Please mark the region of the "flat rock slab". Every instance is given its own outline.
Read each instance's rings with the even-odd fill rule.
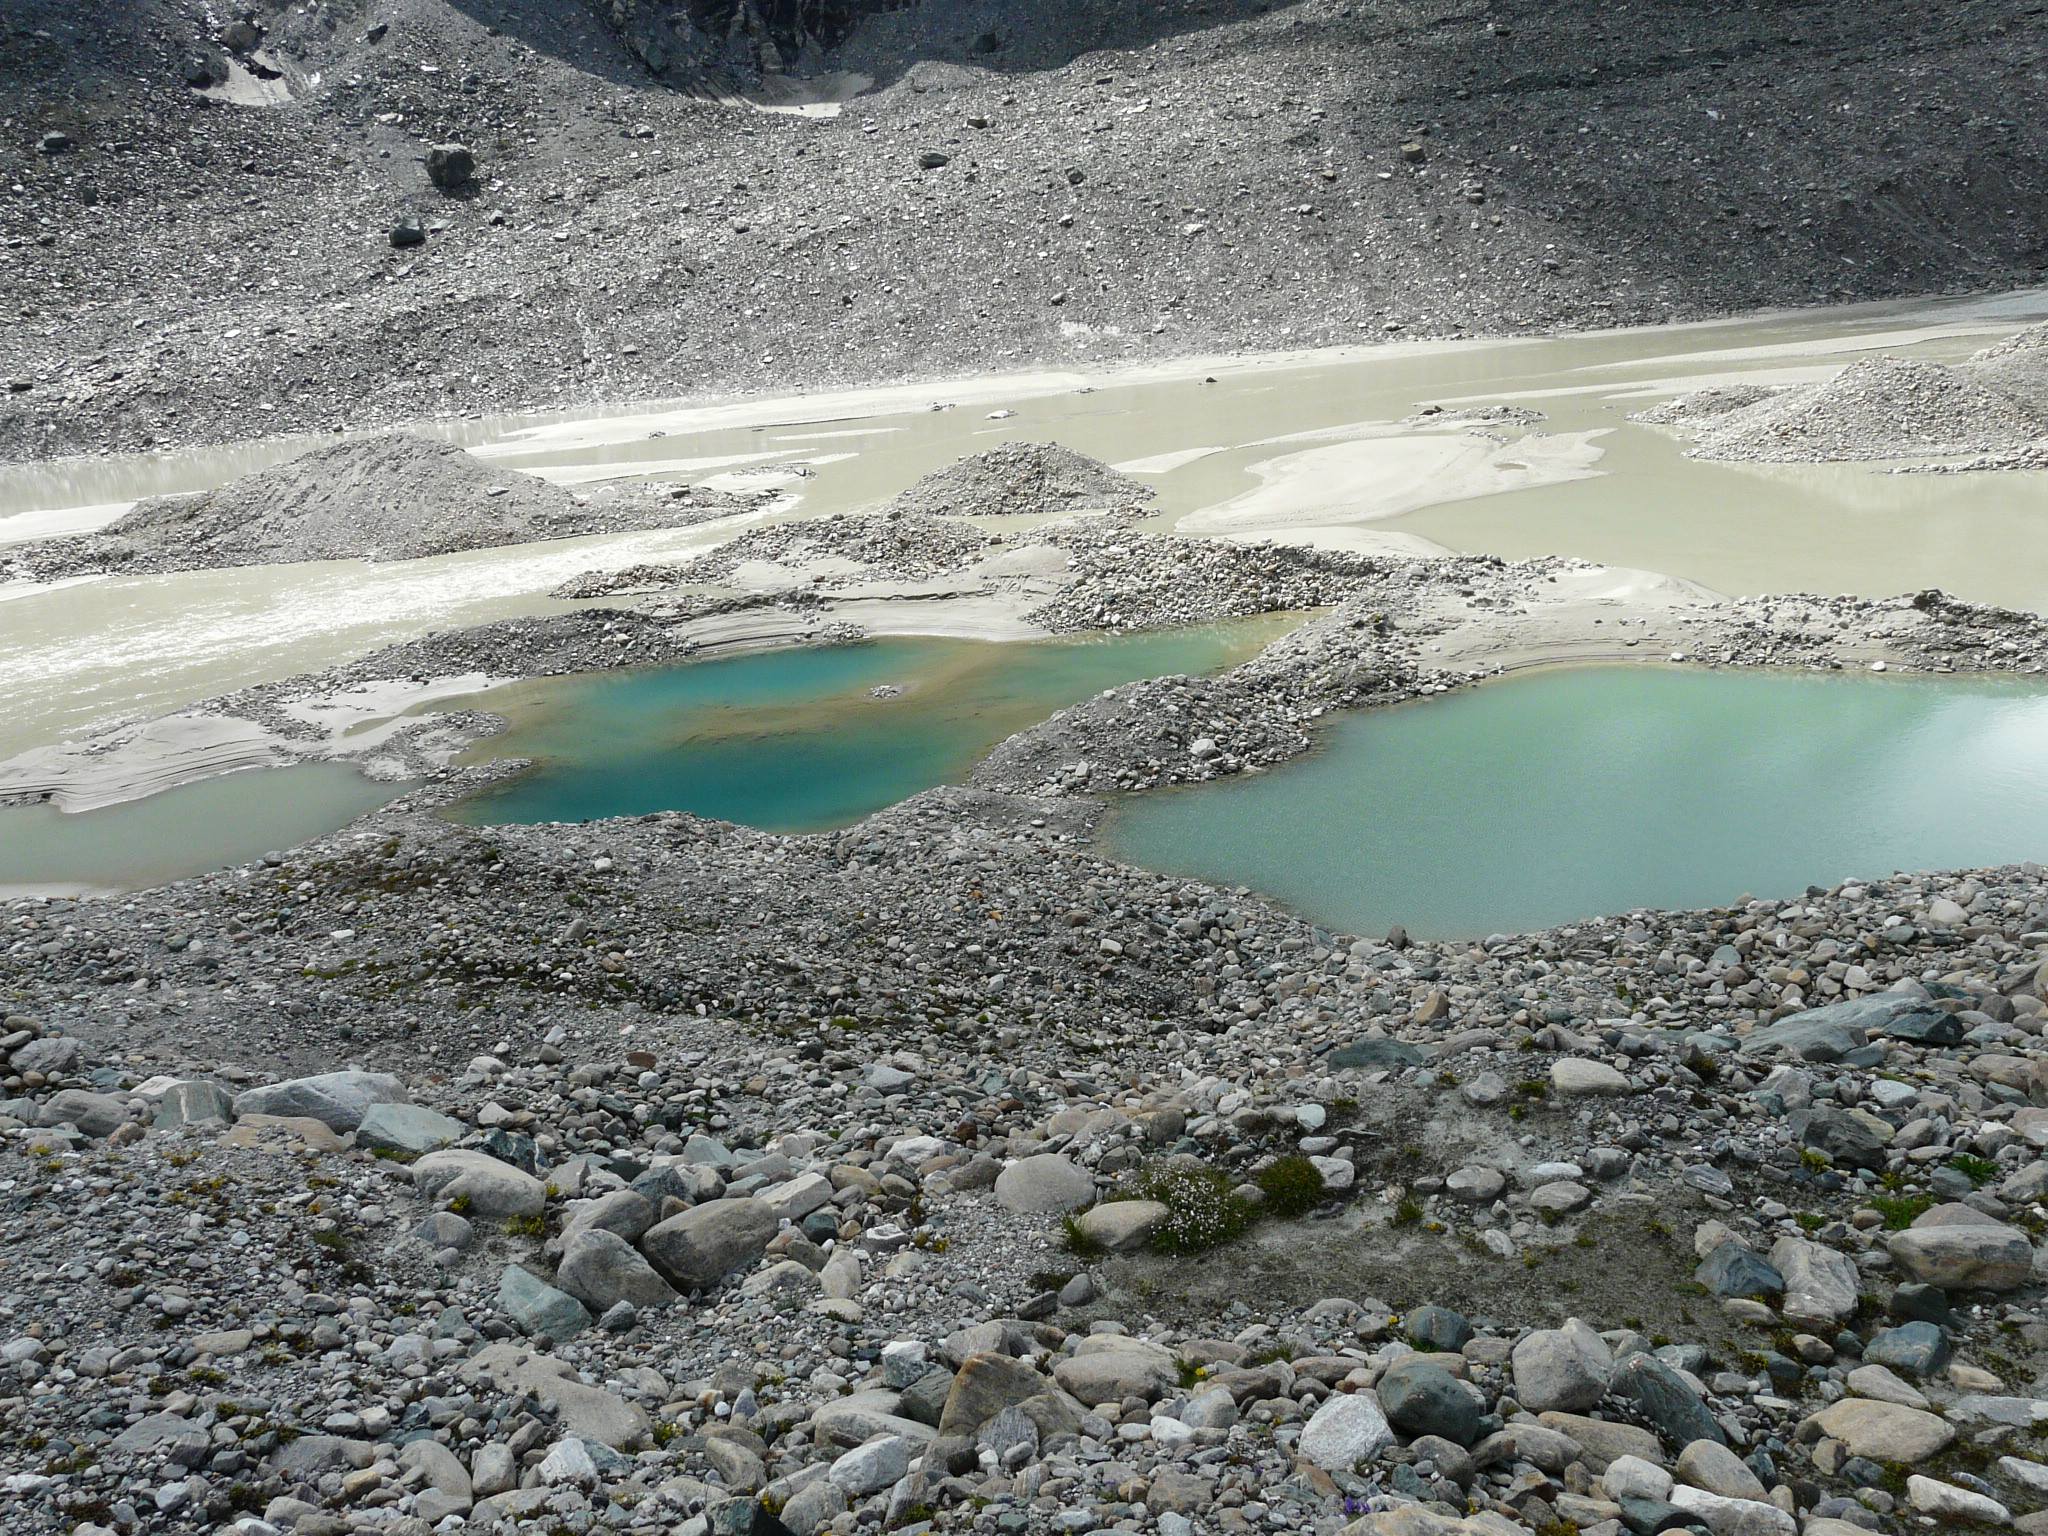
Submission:
[[[1893,1403],[1847,1397],[1823,1410],[1816,1418],[1823,1433],[1842,1442],[1851,1455],[1863,1456],[1877,1462],[1920,1463],[1940,1453],[1955,1439],[1955,1430],[1943,1419],[1931,1413]]]
[[[451,1145],[466,1134],[467,1128],[461,1122],[425,1106],[392,1102],[372,1104],[366,1111],[355,1131],[356,1144],[362,1147],[417,1156]]]
[[[501,1391],[529,1393],[555,1408],[560,1427],[569,1434],[616,1448],[631,1447],[647,1437],[652,1425],[643,1410],[608,1391],[577,1381],[568,1363],[519,1343],[501,1342],[487,1346],[460,1367],[458,1373],[467,1383],[493,1382]]]
[[[1060,1386],[1085,1405],[1120,1402],[1133,1396],[1154,1402],[1178,1383],[1178,1366],[1167,1351],[1132,1340],[1119,1339],[1104,1348],[1088,1348],[1094,1340],[1084,1341],[1081,1351],[1056,1363],[1053,1373]]]
[[[1552,1087],[1561,1097],[1622,1096],[1634,1091],[1629,1079],[1614,1067],[1602,1062],[1579,1058],[1562,1058],[1552,1063],[1550,1075]]]
[[[1028,1214],[1069,1212],[1092,1204],[1096,1195],[1093,1176],[1070,1159],[1058,1154],[1039,1154],[1014,1161],[1002,1171],[995,1184],[996,1201],[1009,1211]]]

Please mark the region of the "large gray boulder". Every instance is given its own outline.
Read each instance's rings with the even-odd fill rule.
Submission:
[[[168,1083],[150,1098],[155,1106],[153,1125],[161,1131],[191,1125],[224,1125],[234,1118],[234,1097],[222,1083],[202,1079],[188,1079]]]
[[[1788,1235],[1780,1238],[1771,1249],[1771,1262],[1784,1278],[1784,1292],[1780,1306],[1787,1321],[1813,1328],[1835,1327],[1856,1310],[1859,1294],[1859,1273],[1848,1255],[1806,1239]]]
[[[2032,1271],[2033,1249],[2025,1232],[1998,1222],[1963,1204],[1938,1205],[1920,1216],[1911,1227],[1890,1237],[1887,1246],[1892,1258],[1911,1279],[1949,1289],[2012,1290],[2026,1283]]]
[[[1408,1436],[1434,1435],[1466,1447],[1478,1439],[1484,1407],[1470,1390],[1443,1368],[1420,1356],[1397,1360],[1383,1375],[1376,1388],[1383,1412],[1392,1425]]]
[[[1693,1387],[1667,1364],[1650,1354],[1629,1355],[1616,1366],[1609,1388],[1617,1396],[1631,1401],[1667,1444],[1682,1448],[1702,1439],[1725,1444],[1726,1434]]]
[[[899,1434],[884,1434],[844,1453],[831,1464],[826,1476],[851,1498],[858,1499],[890,1487],[908,1474],[910,1463],[923,1444]]]
[[[351,1069],[289,1080],[246,1090],[235,1098],[234,1109],[237,1117],[253,1114],[316,1119],[338,1133],[354,1132],[373,1103],[406,1103],[410,1097],[402,1081],[391,1075]]]
[[[1817,1416],[1818,1427],[1828,1436],[1842,1442],[1851,1455],[1862,1456],[1879,1463],[1917,1464],[1934,1457],[1955,1439],[1955,1429],[1935,1414],[1898,1404],[1847,1397],[1822,1410]]]
[[[558,1252],[579,1232],[586,1230],[604,1230],[615,1234],[630,1243],[637,1243],[654,1224],[658,1213],[655,1203],[637,1191],[621,1189],[569,1205],[563,1215],[561,1236],[556,1246]]]
[[[1554,1090],[1562,1097],[1611,1096],[1624,1096],[1633,1092],[1633,1087],[1626,1076],[1607,1063],[1581,1058],[1561,1058],[1552,1063],[1550,1076]]]
[[[482,1152],[464,1148],[448,1148],[424,1155],[411,1167],[415,1185],[426,1197],[461,1203],[467,1215],[504,1218],[540,1216],[546,1206],[546,1188],[538,1178]]]
[[[903,1415],[901,1395],[890,1391],[866,1390],[833,1400],[820,1407],[811,1418],[811,1430],[814,1442],[848,1448],[855,1447],[879,1435],[900,1435],[922,1444],[935,1438],[935,1429]]]
[[[681,1292],[709,1290],[731,1273],[756,1263],[779,1226],[771,1206],[750,1196],[709,1201],[651,1227],[642,1237],[642,1249],[658,1270]]]
[[[999,1353],[983,1352],[968,1355],[951,1381],[937,1427],[941,1437],[971,1436],[1004,1409],[1017,1406],[1045,1391],[1049,1384],[1044,1376],[1028,1363]]]
[[[80,1066],[84,1053],[83,1041],[74,1036],[45,1036],[30,1041],[16,1049],[8,1062],[12,1070],[19,1074],[40,1073],[47,1079],[60,1077],[74,1071]]]
[[[370,1106],[355,1130],[356,1144],[360,1147],[412,1156],[418,1156],[452,1144],[462,1138],[467,1129],[461,1122],[425,1106],[405,1103],[378,1103]]]
[[[1802,1146],[1822,1152],[1835,1166],[1881,1172],[1886,1165],[1885,1150],[1895,1135],[1891,1127],[1875,1115],[1859,1109],[1812,1108],[1796,1110],[1787,1118],[1787,1127]]]
[[[1146,1200],[1109,1201],[1094,1207],[1076,1219],[1076,1226],[1084,1237],[1109,1252],[1118,1253],[1141,1250],[1170,1216],[1169,1208],[1161,1202]]]
[[[38,1107],[34,1121],[39,1127],[50,1128],[69,1124],[88,1137],[108,1137],[129,1118],[124,1101],[114,1096],[77,1089],[66,1089],[52,1096]]]
[[[1528,1412],[1580,1412],[1595,1406],[1605,1394],[1614,1369],[1612,1352],[1596,1331],[1576,1317],[1557,1329],[1531,1331],[1518,1340],[1511,1353],[1515,1397]]]
[[[566,1244],[556,1274],[558,1286],[600,1315],[623,1299],[639,1309],[658,1308],[679,1300],[675,1291],[631,1244],[613,1232],[593,1227],[577,1232]]]
[[[546,1335],[558,1344],[574,1337],[591,1323],[591,1316],[579,1301],[515,1264],[503,1271],[497,1295],[498,1306],[526,1335]]]
[[[1041,1154],[1017,1160],[1004,1168],[994,1184],[997,1201],[1007,1210],[1022,1213],[1063,1213],[1084,1207],[1094,1202],[1095,1186],[1092,1175],[1068,1158],[1058,1154]]]
[[[1866,1005],[1877,1000],[1865,999],[1796,1013],[1751,1033],[1738,1049],[1746,1057],[1791,1057],[1815,1063],[1835,1062],[1868,1043],[1868,1029],[1865,1021],[1872,1011]]]
[[[1164,1349],[1132,1339],[1112,1335],[1084,1340],[1078,1352],[1056,1363],[1053,1374],[1061,1387],[1085,1405],[1115,1403],[1133,1397],[1154,1402],[1177,1384],[1179,1374],[1176,1359]]]
[[[1394,1444],[1396,1437],[1377,1399],[1369,1392],[1332,1394],[1319,1406],[1302,1431],[1296,1446],[1299,1455],[1314,1465],[1332,1473],[1349,1473],[1358,1463],[1369,1461]]]

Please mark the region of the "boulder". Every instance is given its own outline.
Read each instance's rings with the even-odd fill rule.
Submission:
[[[1609,1388],[1617,1396],[1634,1402],[1639,1411],[1666,1443],[1680,1448],[1700,1439],[1725,1444],[1725,1433],[1694,1389],[1673,1369],[1651,1354],[1634,1354],[1617,1364]]]
[[[1498,1198],[1506,1187],[1506,1177],[1498,1170],[1487,1166],[1474,1164],[1462,1167],[1451,1173],[1446,1180],[1446,1191],[1454,1198],[1473,1204],[1489,1204]]]
[[[1330,1068],[1341,1070],[1399,1070],[1420,1064],[1427,1059],[1425,1051],[1417,1046],[1389,1038],[1364,1038],[1352,1042],[1331,1052],[1327,1059]]]
[[[1626,1075],[1606,1063],[1582,1058],[1560,1058],[1552,1063],[1550,1074],[1552,1089],[1562,1097],[1623,1096],[1634,1091]]]
[[[1020,1159],[1006,1166],[995,1182],[995,1198],[1005,1209],[1020,1213],[1063,1213],[1090,1205],[1096,1196],[1093,1176],[1068,1158],[1057,1154],[1041,1154]]]
[[[1084,1238],[1110,1252],[1119,1253],[1141,1250],[1170,1215],[1168,1207],[1162,1203],[1148,1200],[1109,1201],[1096,1206],[1077,1218],[1076,1226]]]
[[[1682,1449],[1674,1466],[1678,1481],[1729,1499],[1763,1501],[1768,1498],[1768,1491],[1747,1464],[1723,1443],[1711,1440],[1694,1441]]]
[[[1462,1314],[1441,1306],[1425,1305],[1408,1314],[1404,1324],[1408,1337],[1418,1348],[1427,1351],[1450,1353],[1460,1352],[1473,1336],[1472,1325]]]
[[[425,1106],[406,1103],[376,1103],[367,1109],[355,1131],[356,1145],[367,1148],[417,1156],[451,1145],[467,1133],[462,1123]]]
[[[659,1308],[678,1300],[676,1292],[638,1251],[623,1237],[602,1228],[586,1227],[567,1240],[557,1270],[557,1285],[600,1315],[622,1300],[640,1309]]]
[[[1673,1488],[1670,1503],[1685,1512],[1716,1536],[1797,1536],[1799,1525],[1795,1518],[1773,1504],[1764,1501],[1726,1497],[1697,1487],[1681,1484]]]
[[[541,1215],[546,1205],[546,1188],[538,1178],[477,1150],[462,1148],[447,1148],[424,1155],[412,1166],[414,1184],[427,1197],[460,1204],[465,1215],[496,1218],[533,1217]]]
[[[59,1078],[78,1070],[84,1055],[84,1044],[78,1037],[52,1035],[31,1040],[14,1051],[8,1063],[14,1073],[39,1073],[46,1079]]]
[[[738,1197],[708,1201],[652,1227],[642,1237],[642,1247],[648,1258],[678,1289],[685,1292],[710,1290],[729,1274],[758,1262],[779,1227],[772,1209],[758,1198]]]
[[[429,149],[426,159],[426,170],[433,185],[443,190],[459,190],[474,181],[476,166],[475,156],[467,146],[454,142],[435,144]]]
[[[1410,1436],[1434,1435],[1467,1447],[1478,1438],[1483,1408],[1466,1387],[1443,1368],[1420,1356],[1395,1361],[1383,1374],[1376,1389],[1382,1411],[1390,1425]]]
[[[373,1104],[409,1102],[409,1095],[402,1082],[392,1075],[348,1069],[247,1089],[236,1097],[233,1108],[237,1118],[252,1114],[316,1119],[338,1133],[354,1132]]]
[[[1859,1294],[1859,1273],[1848,1255],[1806,1239],[1787,1235],[1778,1239],[1771,1249],[1771,1262],[1784,1278],[1784,1293],[1779,1307],[1788,1321],[1816,1328],[1833,1327],[1849,1317],[1856,1310]]]
[[[1576,1412],[1591,1408],[1604,1396],[1615,1367],[1611,1351],[1595,1330],[1579,1319],[1570,1319],[1562,1328],[1532,1331],[1517,1341],[1510,1356],[1516,1397],[1526,1409],[1539,1414],[1554,1410]]]
[[[191,1079],[169,1083],[151,1099],[155,1105],[154,1124],[157,1129],[165,1130],[187,1125],[225,1124],[234,1118],[234,1097],[225,1085],[211,1080]]]
[[[1110,1335],[1085,1338],[1078,1352],[1057,1362],[1053,1373],[1060,1386],[1085,1405],[1119,1402],[1131,1396],[1154,1402],[1178,1384],[1178,1366],[1173,1356],[1161,1348],[1118,1336]]]
[[[1868,1367],[1885,1367],[1917,1377],[1928,1378],[1948,1364],[1951,1350],[1942,1328],[1930,1322],[1916,1321],[1902,1324],[1882,1331],[1872,1337],[1865,1346],[1862,1358]]]
[[[1987,1495],[1914,1473],[1907,1480],[1907,1497],[1914,1510],[1921,1514],[1934,1517],[1938,1528],[1949,1529],[1971,1525],[1993,1527],[2011,1524],[2012,1516],[2010,1510]]]
[[[1835,1062],[1868,1044],[1868,1020],[1889,1015],[1880,998],[1865,998],[1796,1013],[1753,1032],[1739,1047],[1741,1055],[1752,1057],[1790,1056],[1816,1063]]]
[[[1955,1430],[1938,1415],[1897,1404],[1861,1398],[1845,1398],[1823,1409],[1815,1418],[1823,1434],[1840,1441],[1852,1456],[1861,1456],[1878,1463],[1894,1462],[1910,1465],[1926,1461],[1948,1447],[1955,1439]]]
[[[506,1267],[501,1277],[496,1298],[499,1308],[525,1333],[531,1336],[545,1335],[559,1344],[582,1332],[592,1320],[582,1303],[519,1266]]]
[[[2033,1251],[2026,1233],[1988,1218],[1964,1205],[1942,1205],[1922,1214],[1908,1230],[1892,1235],[1887,1246],[1892,1258],[1911,1279],[1946,1289],[2012,1290],[2026,1283],[2032,1271]]]
[[[621,1188],[593,1198],[573,1203],[564,1212],[560,1242],[563,1248],[576,1233],[587,1230],[601,1230],[611,1232],[631,1243],[637,1243],[654,1224],[658,1213],[655,1203],[636,1191]]]
[[[890,1487],[908,1474],[910,1462],[921,1444],[899,1434],[884,1434],[844,1453],[831,1464],[826,1476],[852,1499],[858,1499]]]
[[[1924,1410],[1931,1406],[1926,1396],[1882,1364],[1864,1364],[1850,1371],[1845,1382],[1850,1393],[1857,1396]]]
[[[1756,1254],[1741,1242],[1731,1239],[1716,1246],[1695,1271],[1694,1279],[1721,1298],[1760,1298],[1777,1296],[1785,1290],[1785,1278],[1776,1267]]]
[[[1349,1473],[1355,1465],[1371,1460],[1395,1443],[1395,1435],[1376,1397],[1368,1392],[1338,1393],[1326,1398],[1304,1426],[1296,1446],[1298,1455],[1330,1473]]]
[[[1005,1408],[1016,1406],[1046,1390],[1047,1379],[1028,1363],[998,1353],[984,1352],[968,1355],[952,1378],[937,1427],[940,1437],[971,1436]]]
[[[116,1096],[77,1089],[65,1089],[53,1095],[38,1106],[35,1117],[35,1125],[46,1128],[70,1125],[88,1137],[99,1138],[109,1136],[129,1119],[125,1102]]]
[[[1787,1119],[1788,1128],[1801,1146],[1823,1153],[1835,1166],[1881,1172],[1885,1166],[1885,1149],[1895,1135],[1890,1126],[1876,1116],[1863,1111],[1827,1108],[1796,1109]]]
[[[1567,1438],[1577,1448],[1579,1458],[1596,1474],[1603,1472],[1612,1461],[1623,1456],[1633,1456],[1660,1466],[1666,1459],[1661,1442],[1655,1433],[1635,1425],[1593,1418],[1569,1412],[1547,1411],[1538,1415],[1539,1426]],[[1521,1426],[1510,1426],[1508,1433],[1519,1433]]]
[[[924,1445],[936,1438],[934,1428],[902,1415],[900,1395],[886,1390],[859,1391],[823,1404],[811,1417],[811,1431],[814,1442],[848,1448],[856,1447],[880,1434],[902,1435]]]
[[[765,1203],[778,1221],[785,1220],[795,1222],[830,1203],[834,1195],[834,1189],[829,1179],[817,1173],[806,1173],[760,1190],[755,1197]]]

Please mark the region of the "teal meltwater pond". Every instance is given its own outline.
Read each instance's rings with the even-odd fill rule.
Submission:
[[[1260,890],[1339,931],[1376,934],[1398,923],[1419,937],[1478,937],[1644,907],[1701,907],[1911,869],[1959,868],[2048,857],[2048,689],[2021,682],[1609,667],[1539,673],[1336,722],[1316,755],[1262,774],[1127,800],[1114,815],[1107,838],[1117,857],[1147,867]]]
[[[565,822],[677,809],[779,832],[808,832],[840,827],[934,785],[963,778],[979,758],[1002,739],[1108,687],[1143,677],[1213,671],[1245,658],[1295,621],[1283,618],[1132,636],[1002,644],[939,639],[890,639],[852,646],[782,650],[658,669],[544,680],[482,695],[474,703],[511,720],[511,730],[484,743],[480,756],[535,758],[534,768],[467,801],[454,814],[477,823]]]

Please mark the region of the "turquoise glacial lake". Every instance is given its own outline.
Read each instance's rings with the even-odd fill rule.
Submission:
[[[1376,935],[1399,923],[1416,937],[1463,938],[1549,926],[1599,914],[1728,904],[1746,896],[1795,897],[1810,884],[2048,858],[2048,688],[2022,682],[1600,666],[1542,672],[1336,722],[1316,755],[1258,774],[1126,799],[1106,832],[1114,856],[1145,867],[1258,890],[1339,931]]]
[[[1147,676],[1208,673],[1243,660],[1298,620],[1279,618],[1140,635],[1002,644],[944,639],[885,639],[851,646],[792,648],[652,669],[535,680],[437,708],[474,706],[508,717],[510,730],[480,745],[477,760],[532,757],[535,766],[456,807],[459,819],[486,824],[564,822],[678,810],[789,834],[838,828],[937,784],[959,780],[1002,739],[1104,689]]]

